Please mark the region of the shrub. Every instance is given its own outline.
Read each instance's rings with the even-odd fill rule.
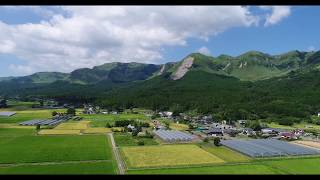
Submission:
[[[219,137],[215,137],[214,140],[214,145],[216,146],[220,146],[220,138]]]
[[[203,142],[208,143],[209,142],[209,138],[207,137],[203,139]]]
[[[76,110],[73,108],[68,108],[67,113],[69,115],[75,116],[76,114]]]
[[[140,146],[144,146],[145,144],[143,140],[139,140],[137,144]]]
[[[111,126],[110,123],[106,123],[106,126],[104,127],[108,128],[112,128],[112,124]]]

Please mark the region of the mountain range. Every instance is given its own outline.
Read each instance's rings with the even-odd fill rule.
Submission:
[[[229,112],[228,117],[240,118],[244,116],[252,118],[257,117],[262,118],[266,117],[293,116],[297,118],[306,118],[320,109],[320,90],[319,72],[320,64],[320,51],[312,52],[291,51],[280,55],[271,55],[256,51],[250,51],[235,57],[227,55],[221,55],[217,57],[208,56],[198,53],[193,53],[187,56],[180,61],[157,65],[153,64],[131,63],[109,63],[91,68],[78,69],[70,73],[48,72],[40,72],[29,76],[0,78],[0,96],[41,96],[57,98],[78,97],[85,98],[93,98],[98,103],[107,106],[138,106],[155,109],[181,109],[178,111],[189,111],[193,110],[203,113],[213,113],[226,116]]]

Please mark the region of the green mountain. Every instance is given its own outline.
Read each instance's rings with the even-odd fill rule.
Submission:
[[[274,120],[279,120],[288,118],[296,121],[308,118],[320,110],[320,82],[319,78],[320,52],[307,52],[293,51],[278,55],[271,55],[255,51],[250,51],[239,56],[234,57],[226,55],[215,57],[208,56],[198,53],[190,54],[180,61],[161,65],[133,63],[110,63],[95,67],[91,69],[87,68],[76,70],[68,74],[58,73],[38,73],[30,76],[22,77],[0,82],[0,95],[16,96],[41,96],[65,100],[82,101],[89,100],[108,107],[140,107],[151,108],[155,110],[175,110],[183,112],[194,111],[201,113],[210,113],[219,118],[242,119],[261,119],[270,118]]]
[[[182,61],[176,64],[170,69],[166,71],[173,74],[171,75],[179,74],[179,69],[183,74],[183,71],[204,71],[210,73],[219,74],[228,76],[232,76],[244,81],[254,81],[272,78],[273,77],[277,77],[285,75],[290,72],[298,69],[312,67],[320,62],[311,59],[318,60],[317,53],[308,53],[304,52],[294,51],[287,53],[281,55],[273,56],[260,52],[255,51],[251,51],[236,57],[226,55],[222,55],[217,57],[212,57],[197,53],[192,54],[183,59]],[[178,68],[184,66],[184,62],[191,58],[193,61],[191,67],[187,68],[189,70],[185,70],[182,68]]]

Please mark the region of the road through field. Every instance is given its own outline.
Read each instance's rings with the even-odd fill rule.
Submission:
[[[116,146],[114,138],[113,133],[108,133],[109,136],[111,141],[112,147],[117,163],[119,171],[119,174],[125,174],[125,169],[124,162],[122,161],[118,147]]]

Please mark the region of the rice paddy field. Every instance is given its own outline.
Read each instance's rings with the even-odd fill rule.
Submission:
[[[84,174],[84,175],[91,174],[116,174],[116,168],[114,163],[110,161],[105,161],[107,162],[96,162],[74,163],[43,165],[23,165],[17,166],[1,167],[0,165],[0,174],[21,174],[26,175],[24,174],[39,175],[43,174],[45,175],[49,174],[58,175],[62,175],[75,174],[79,175]]]
[[[105,128],[106,122],[113,124],[116,120],[137,119],[145,121],[149,118],[142,114],[134,114],[106,115],[102,114],[96,115],[87,115],[79,114],[85,119],[82,121],[70,121],[63,123],[52,129],[42,129],[38,135],[34,126],[18,126],[19,122],[35,119],[44,119],[51,118],[52,111],[66,112],[66,109],[54,110],[49,110],[31,109],[32,103],[28,102],[12,102],[14,106],[7,109],[1,109],[1,111],[14,111],[18,113],[11,117],[0,117],[0,174],[119,174],[117,164],[112,150],[110,138],[105,133],[111,133],[113,129]],[[242,154],[223,146],[217,147],[213,145],[205,143],[197,144],[161,145],[154,139],[138,137],[133,137],[127,133],[113,133],[116,145],[120,148],[121,158],[125,161],[127,174],[320,174],[320,157],[306,157],[259,159],[250,158]],[[169,128],[180,130],[188,129],[187,125],[171,123]],[[319,146],[304,141],[299,143],[310,146]],[[289,129],[288,128],[272,123],[273,127]],[[296,124],[295,127],[302,127],[309,126],[308,124]],[[137,146],[140,140],[144,141],[145,146]],[[319,128],[314,125],[314,129]]]
[[[204,164],[211,164],[224,163],[224,161],[216,156],[202,149],[196,145],[161,145],[159,146],[155,146],[133,147],[124,147],[121,149],[125,158],[127,166],[130,168],[140,168],[153,167],[174,166],[186,166]]]
[[[15,137],[11,138],[7,137],[1,137],[0,140],[0,163],[4,164],[9,163],[15,163],[38,162],[50,162],[69,161],[92,160],[102,160],[111,159],[112,157],[111,149],[107,140],[106,136],[23,136],[19,137]]]
[[[320,169],[319,165],[320,161],[320,157],[315,157],[313,158],[302,158],[284,159],[256,161],[250,163],[236,164],[230,164],[210,166],[196,167],[172,168],[164,168],[166,167],[155,169],[132,169],[128,170],[127,174],[260,174],[258,175],[265,174],[320,174]]]

